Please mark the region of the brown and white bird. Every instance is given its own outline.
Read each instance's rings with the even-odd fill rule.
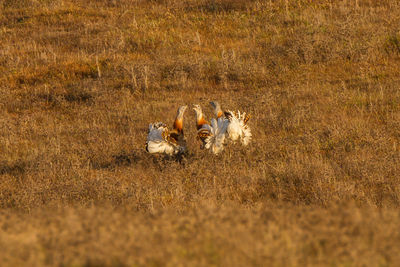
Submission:
[[[229,121],[224,118],[211,119],[211,124],[205,120],[204,115],[200,106],[196,104],[193,109],[196,113],[196,125],[198,132],[198,138],[202,141],[201,147],[202,149],[206,148],[211,150],[214,154],[220,153],[224,148],[223,143],[224,145],[225,136]]]
[[[237,111],[236,115],[234,112],[228,110],[228,111],[223,112],[220,105],[217,101],[213,101],[209,103],[213,106],[215,115],[217,116],[217,118],[225,117],[229,122],[226,133],[229,139],[235,143],[239,138],[243,146],[247,146],[251,140],[252,136],[250,128],[247,123],[250,119],[250,115],[248,115],[244,112]]]
[[[186,150],[186,142],[184,137],[183,128],[183,115],[188,106],[184,105],[179,107],[177,113],[173,126],[173,130],[169,130],[165,123],[159,122],[154,123],[149,125],[149,130],[147,138],[146,146],[146,150],[150,153],[163,153],[169,155],[183,154]]]

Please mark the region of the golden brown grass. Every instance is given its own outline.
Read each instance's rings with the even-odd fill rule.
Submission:
[[[233,266],[286,265],[399,266],[400,232],[400,90],[400,4],[396,1],[347,0],[343,1],[270,1],[210,0],[146,1],[16,0],[3,0],[0,15],[0,240],[2,265],[74,265]],[[230,146],[218,157],[199,149],[196,137],[194,113],[190,111],[185,115],[184,128],[190,151],[183,163],[159,156],[148,155],[144,149],[148,123],[161,120],[171,125],[178,105],[199,103],[211,116],[210,100],[219,100],[224,108],[245,110],[253,115],[250,121],[254,139],[250,147]]]

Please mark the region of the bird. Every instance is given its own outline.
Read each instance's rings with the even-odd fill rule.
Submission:
[[[159,122],[149,124],[149,127],[146,144],[146,151],[152,154],[157,153],[166,154],[171,156],[173,155],[182,154],[186,152],[186,141],[184,137],[183,126],[183,117],[184,113],[187,108],[187,104],[179,107],[174,122],[172,130],[169,130],[165,123]]]
[[[214,113],[217,118],[221,118],[222,117],[226,118],[229,122],[226,133],[229,139],[235,143],[239,138],[242,145],[246,146],[250,143],[252,136],[250,126],[246,123],[250,120],[250,115],[243,112],[237,111],[237,113],[233,112],[229,110],[223,112],[220,105],[218,101],[211,101],[210,104],[214,109]]]
[[[217,119],[213,118],[211,120],[211,124],[205,120],[203,112],[201,106],[195,103],[194,108],[193,108],[196,114],[197,138],[201,140],[201,149],[210,149],[212,153],[217,154],[223,151],[224,148],[223,143],[224,145],[225,136],[227,129],[229,121],[222,117]]]

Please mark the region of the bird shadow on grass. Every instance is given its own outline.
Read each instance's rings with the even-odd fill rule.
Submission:
[[[139,166],[143,168],[155,168],[161,171],[165,170],[172,163],[177,163],[183,167],[187,162],[187,158],[191,155],[187,153],[171,156],[160,154],[150,154],[144,151],[138,150],[133,150],[128,152],[122,151],[109,157],[101,159],[91,158],[90,163],[91,168],[96,169],[106,169],[113,170],[117,168],[127,167],[134,166]]]
[[[124,151],[117,154],[112,155],[111,157],[107,157],[106,159],[102,158],[103,159],[90,158],[90,164],[91,168],[96,169],[108,169],[112,170],[118,167],[129,166],[137,164],[141,161],[141,157],[134,151],[129,153]]]
[[[0,177],[4,175],[5,176],[9,176],[13,177],[13,180],[19,183],[21,183],[25,180],[27,173],[38,167],[34,164],[36,163],[32,161],[28,161],[18,160],[12,163],[8,162],[0,162]]]
[[[0,175],[4,175],[7,174],[15,176],[21,175],[25,173],[28,166],[28,163],[21,161],[17,161],[17,162],[10,164],[3,162],[0,163]]]
[[[192,156],[193,155],[187,152],[186,152],[184,153],[171,156],[162,154],[147,154],[146,152],[145,159],[146,163],[142,163],[147,167],[152,167],[158,169],[159,171],[163,171],[171,167],[177,168],[175,167],[185,168],[189,162],[189,160]]]

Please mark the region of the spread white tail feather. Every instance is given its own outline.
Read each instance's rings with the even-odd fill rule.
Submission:
[[[163,139],[162,134],[167,128],[165,124],[161,122],[157,122],[153,124],[149,124],[149,129],[147,138],[147,142],[152,141],[162,141]]]
[[[227,134],[229,138],[230,139],[234,142],[238,140],[240,138],[241,143],[246,146],[248,145],[252,137],[251,131],[249,126],[245,123],[246,114],[245,112],[241,113],[240,111],[237,112],[237,116],[234,112],[231,111],[227,111],[230,115],[229,122],[229,124],[227,128]]]
[[[163,133],[167,131],[169,131],[168,130],[165,124],[160,122],[156,122],[158,123],[150,124],[149,127],[149,132],[147,138],[147,144],[146,148],[149,153],[164,153],[169,155],[173,155],[176,154],[182,150],[180,147],[173,144],[167,141],[163,138]]]
[[[184,105],[178,108],[177,114],[174,121],[173,128],[170,132],[165,123],[157,122],[153,124],[149,124],[149,128],[146,145],[146,150],[150,153],[162,153],[172,155],[185,152],[186,148],[186,142],[184,138],[182,126],[183,126],[183,115],[188,106]]]
[[[173,155],[179,152],[179,149],[178,149],[173,145],[165,141],[158,141],[160,142],[153,141],[149,141],[147,144],[147,151],[152,154],[155,153],[164,153],[168,155]]]
[[[229,121],[224,118],[218,118],[217,120],[213,118],[211,121],[211,125],[206,125],[209,127],[211,135],[206,138],[205,141],[205,146],[206,150],[211,148],[211,150],[214,154],[218,154],[222,151],[224,147],[223,146],[228,125],[229,125]]]

